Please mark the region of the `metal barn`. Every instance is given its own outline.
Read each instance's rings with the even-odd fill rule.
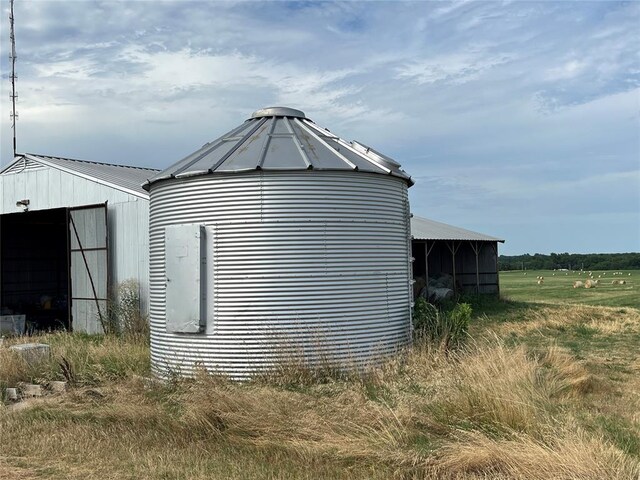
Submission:
[[[498,255],[498,243],[505,243],[501,239],[413,215],[411,222],[413,266],[414,286],[414,297],[421,296],[432,299],[436,289],[447,288],[457,293],[499,294]]]
[[[189,376],[197,366],[243,378],[284,358],[315,365],[325,361],[334,366],[359,368],[379,361],[409,343],[411,324],[411,280],[409,206],[407,190],[413,182],[396,162],[357,142],[347,142],[315,124],[299,110],[279,107],[260,110],[235,129],[203,147],[151,179],[146,186],[150,192],[150,314],[152,367],[161,376],[175,371]]]
[[[106,303],[112,287],[127,279],[137,279],[141,287],[141,298],[146,298],[148,285],[148,193],[140,187],[144,181],[155,174],[155,170],[29,154],[18,156],[0,172],[0,316],[22,318],[30,330],[63,328],[80,332],[97,333],[102,331],[101,320],[106,312]]]

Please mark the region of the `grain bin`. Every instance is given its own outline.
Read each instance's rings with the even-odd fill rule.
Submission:
[[[172,373],[191,375],[197,367],[242,378],[282,361],[294,361],[310,365],[328,364],[341,368],[363,368],[381,361],[409,342],[411,330],[411,266],[408,188],[413,183],[398,163],[358,142],[347,142],[318,126],[298,110],[281,107],[260,109],[241,125],[153,177],[144,186],[150,193],[150,294],[151,356],[154,372],[162,377]]]

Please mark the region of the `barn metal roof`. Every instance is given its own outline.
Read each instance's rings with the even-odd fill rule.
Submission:
[[[460,240],[483,241],[491,241],[504,243],[504,240],[450,225],[414,215],[411,219],[411,233],[413,238],[417,240]]]
[[[16,163],[30,161],[64,171],[131,194],[143,198],[148,198],[148,194],[140,185],[160,170],[154,169],[104,163],[26,153],[16,157],[14,161],[2,170],[0,174],[15,170]]]
[[[207,144],[149,180],[143,187],[148,190],[151,184],[166,179],[221,173],[233,173],[259,170],[270,171],[327,170],[368,172],[399,177],[406,181],[410,186],[413,182],[408,174],[402,170],[399,163],[361,143],[354,141],[348,142],[333,134],[329,130],[318,126],[301,111],[286,107],[269,107],[255,111],[245,122],[221,137]]]

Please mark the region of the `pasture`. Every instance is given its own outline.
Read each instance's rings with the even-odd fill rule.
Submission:
[[[529,270],[525,271],[500,271],[500,286],[502,295],[510,300],[534,303],[557,303],[640,308],[640,292],[637,288],[640,284],[640,270],[592,271],[593,280],[599,280],[599,284],[594,288],[573,288],[574,281],[580,281],[585,282],[589,277],[588,272],[570,271]],[[625,280],[625,285],[611,284],[614,280]],[[545,278],[540,286],[536,279],[541,276]],[[622,275],[613,275],[620,271]]]

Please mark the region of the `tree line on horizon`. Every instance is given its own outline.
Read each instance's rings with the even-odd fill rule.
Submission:
[[[581,270],[636,270],[640,269],[640,253],[631,252],[633,253],[587,254],[577,254],[563,253],[510,255],[499,255],[499,269],[504,271],[515,270],[551,270],[558,269]]]

